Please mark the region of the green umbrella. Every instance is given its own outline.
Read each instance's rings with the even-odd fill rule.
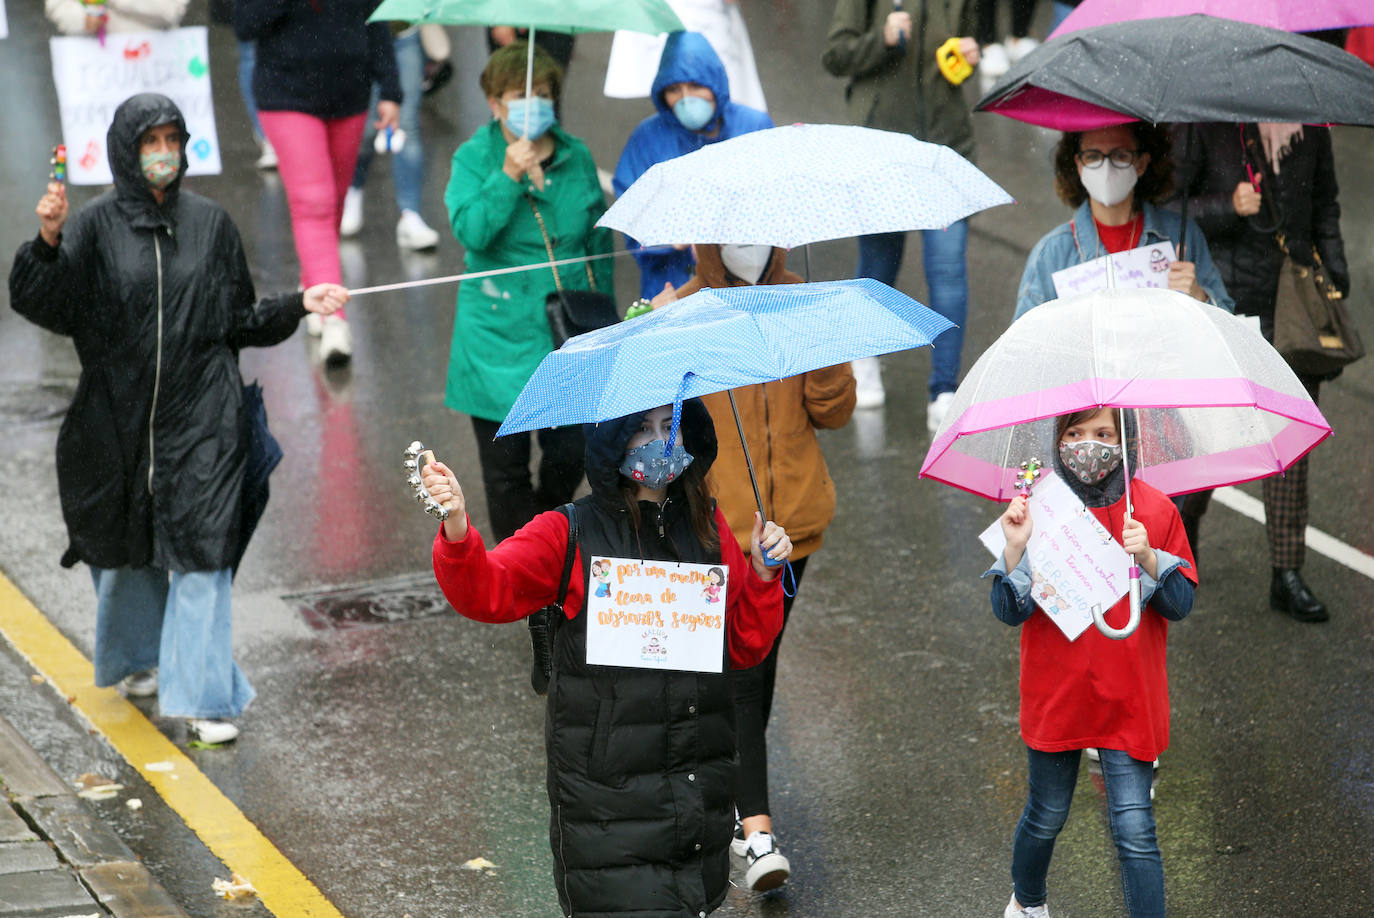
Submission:
[[[383,0],[368,21],[402,21],[456,25],[505,25],[518,24],[527,26],[529,54],[527,66],[526,97],[531,93],[533,55],[536,28],[566,33],[625,30],[655,34],[684,30],[684,25],[664,0]],[[525,128],[528,135],[528,108]]]

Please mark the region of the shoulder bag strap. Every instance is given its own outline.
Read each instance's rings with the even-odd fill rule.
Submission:
[[[526,199],[533,212],[540,230],[554,277],[556,288],[560,293],[563,289],[558,269],[554,263],[558,260],[555,256],[545,224],[533,198],[527,195]],[[591,290],[595,291],[597,289],[594,277],[589,263],[584,261],[583,264]]]

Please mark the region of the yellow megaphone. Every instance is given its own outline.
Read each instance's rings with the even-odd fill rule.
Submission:
[[[951,84],[958,86],[973,73],[973,67],[964,56],[960,49],[961,38],[951,37],[936,50],[936,60],[938,68],[943,75]]]

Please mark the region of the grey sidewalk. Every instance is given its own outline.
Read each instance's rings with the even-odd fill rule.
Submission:
[[[4,717],[0,717],[0,777],[8,805],[0,805],[0,917],[52,918],[186,918],[186,913],[171,899],[119,837],[97,817],[75,791],[52,770]]]

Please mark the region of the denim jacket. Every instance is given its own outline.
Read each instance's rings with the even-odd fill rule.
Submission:
[[[1148,604],[1167,620],[1178,621],[1187,616],[1192,609],[1193,585],[1182,576],[1171,576],[1182,566],[1188,565],[1187,561],[1160,549],[1155,549],[1158,578],[1152,577],[1140,567],[1140,588],[1142,609]],[[1023,553],[1018,565],[1008,573],[1004,554],[1000,555],[995,563],[979,579],[994,577],[991,599],[994,613],[1000,621],[1013,626],[1022,624],[1030,617],[1036,606],[1031,596],[1032,576],[1027,553]]]
[[[1068,222],[1059,226],[1041,238],[1029,255],[1020,285],[1013,320],[1029,310],[1057,297],[1052,276],[1057,271],[1090,261],[1107,253],[1100,242],[1089,204],[1086,200]],[[1187,241],[1188,256],[1195,265],[1197,281],[1211,304],[1233,313],[1235,306],[1211,257],[1205,238],[1195,222],[1189,219]],[[1144,224],[1140,246],[1167,241],[1177,241],[1181,220],[1180,215],[1144,202],[1142,206]]]

